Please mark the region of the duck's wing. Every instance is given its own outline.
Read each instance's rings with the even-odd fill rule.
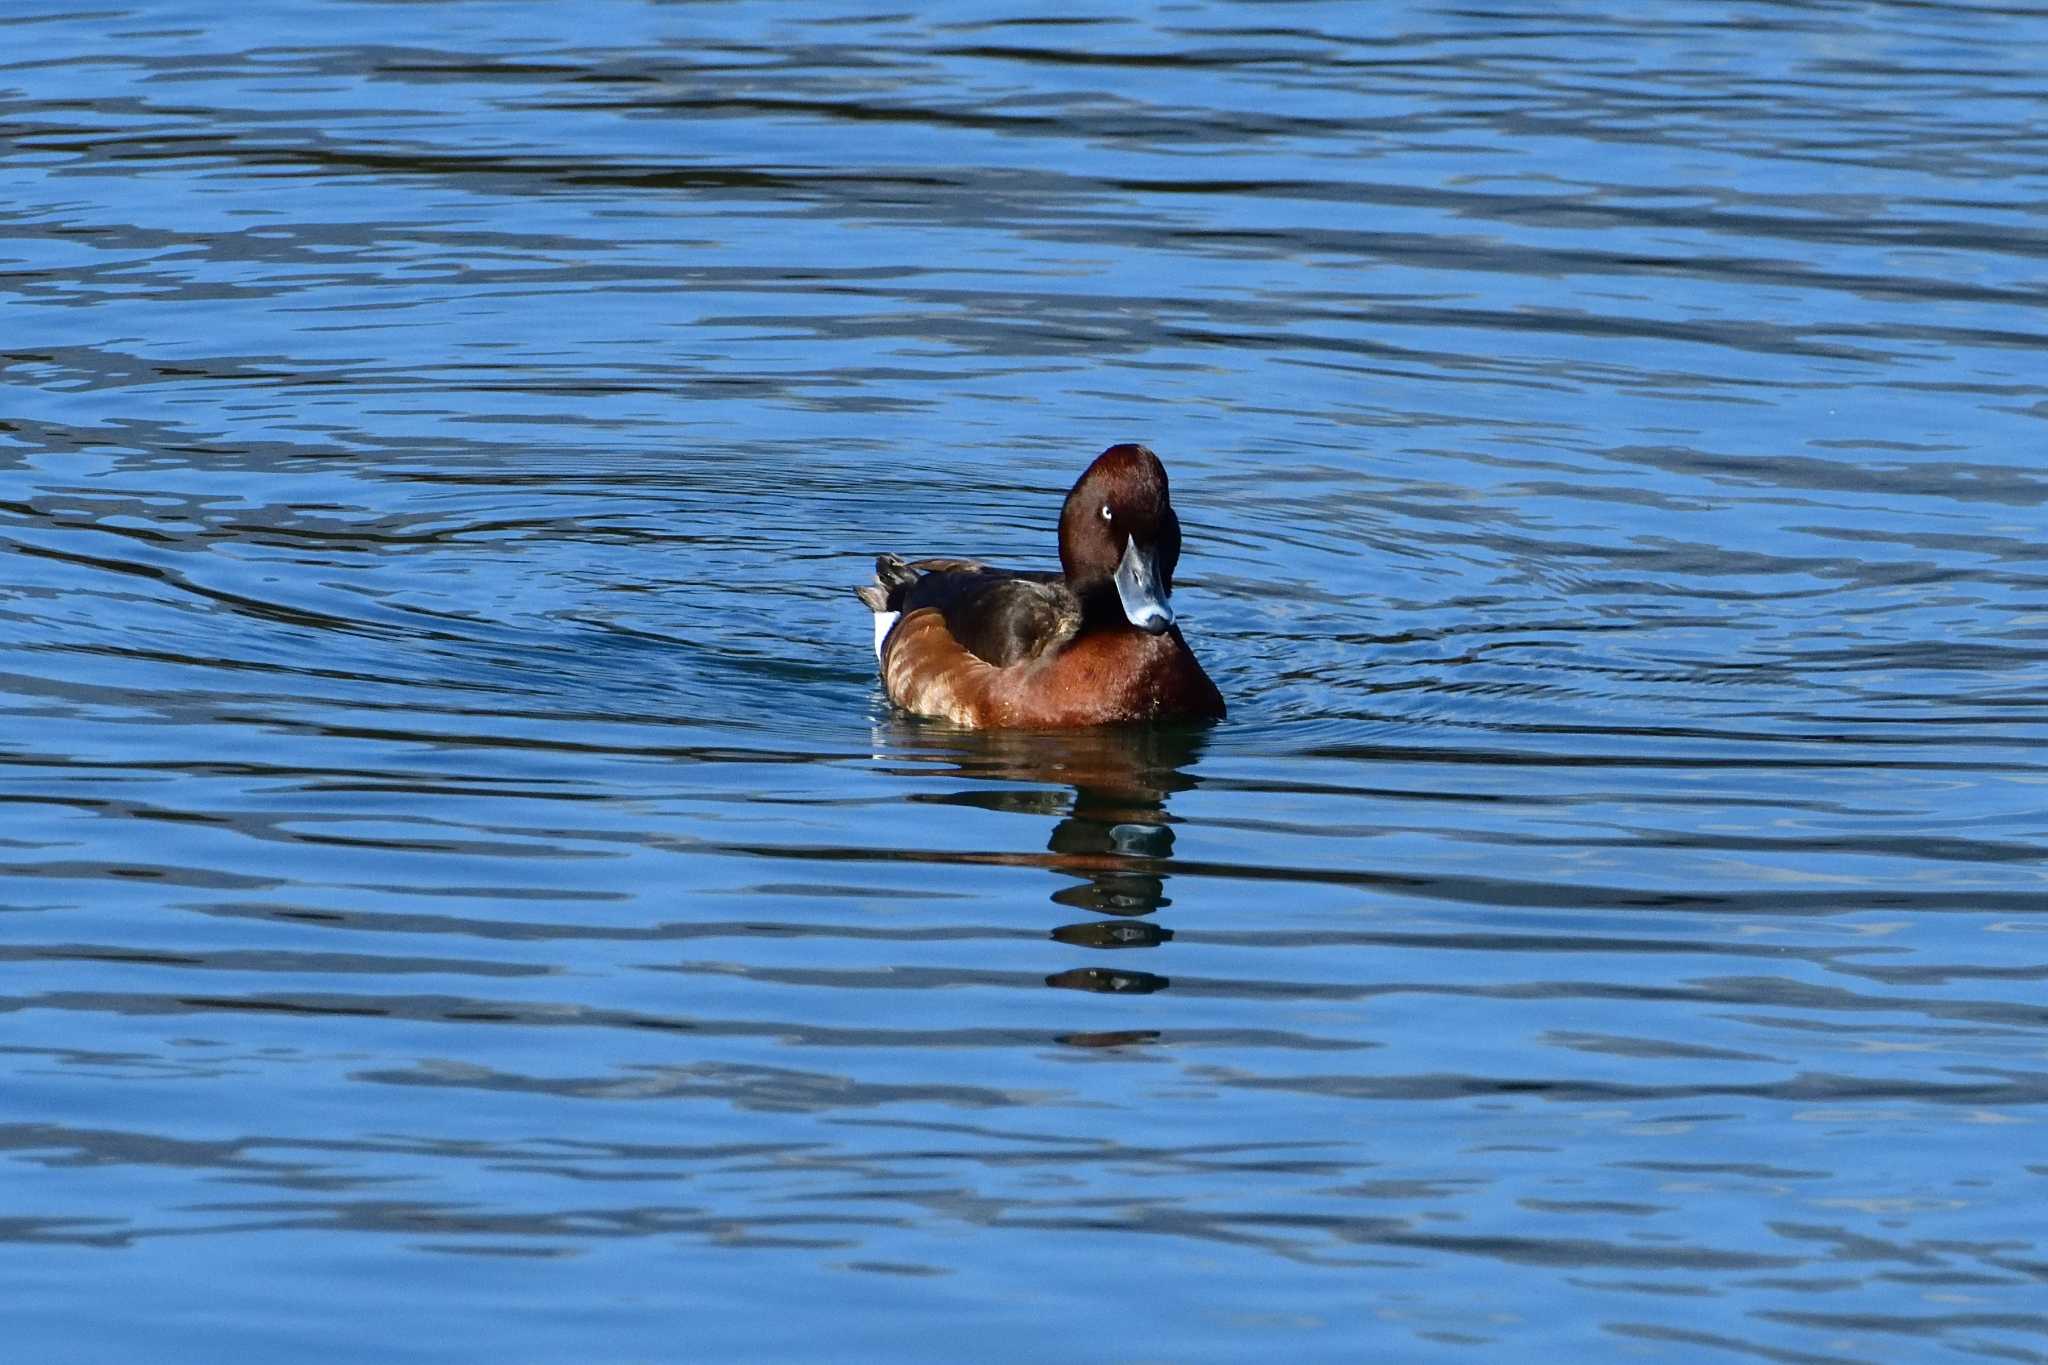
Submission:
[[[1081,622],[1080,604],[1058,575],[1009,572],[973,560],[931,559],[909,562],[890,554],[878,558],[875,585],[859,590],[863,601],[878,612],[902,614],[931,608],[940,614],[952,639],[981,661],[1004,668],[1038,656],[1074,637]]]
[[[1062,582],[987,571],[957,585],[942,603],[934,603],[945,619],[949,633],[967,650],[996,667],[1006,667],[1041,656],[1074,637],[1081,623],[1080,603]]]

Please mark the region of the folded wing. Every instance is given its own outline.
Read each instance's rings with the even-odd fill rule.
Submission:
[[[873,611],[900,615],[929,608],[938,611],[954,641],[981,660],[996,667],[1008,667],[1044,655],[1074,637],[1081,623],[1080,604],[1057,575],[1011,572],[971,560],[933,559],[907,562],[892,554],[877,559],[875,584],[857,590],[862,599]]]

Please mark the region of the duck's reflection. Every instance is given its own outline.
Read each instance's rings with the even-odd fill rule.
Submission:
[[[1154,949],[1173,940],[1172,930],[1144,919],[1172,903],[1167,892],[1175,836],[1167,806],[1171,795],[1198,785],[1191,771],[1208,741],[1200,728],[1112,729],[1069,732],[966,732],[906,722],[877,738],[887,752],[942,758],[974,784],[956,791],[918,794],[913,800],[1040,816],[1058,815],[1043,856],[1021,856],[1067,881],[1049,897],[1055,905],[1110,917],[1063,924],[1051,930],[1051,938],[1082,950]],[[1147,994],[1167,988],[1168,976],[1118,966],[1078,965],[1045,978],[1050,987],[1110,994]],[[1061,1040],[1090,1047],[1149,1039],[1150,1033],[1070,1034]]]

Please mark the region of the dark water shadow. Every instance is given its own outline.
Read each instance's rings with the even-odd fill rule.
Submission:
[[[1015,862],[1044,867],[1063,883],[1048,898],[1061,911],[1082,910],[1095,917],[1058,924],[1049,935],[1060,943],[1094,953],[1160,948],[1174,940],[1174,930],[1149,918],[1169,906],[1175,836],[1169,802],[1173,795],[1200,785],[1193,771],[1210,740],[1206,729],[1193,727],[1123,728],[1065,732],[969,732],[903,721],[889,727],[887,739],[897,754],[946,762],[968,785],[910,796],[911,803],[950,805],[1042,817],[1057,816],[1042,855],[1018,854]],[[1169,976],[1122,965],[1083,963],[1046,977],[1050,988],[1139,996],[1168,989]],[[1060,1041],[1083,1047],[1156,1040],[1154,1030],[1062,1035]]]

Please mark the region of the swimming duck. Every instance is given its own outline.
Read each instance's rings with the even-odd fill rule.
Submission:
[[[1181,635],[1169,597],[1182,540],[1163,465],[1149,448],[1128,443],[1110,446],[1088,466],[1065,499],[1059,525],[1060,573],[1012,572],[963,558],[908,561],[888,553],[877,558],[875,582],[856,591],[874,614],[876,655],[888,696],[906,710],[976,728],[1058,728],[1143,722],[1216,720],[1225,716],[1225,702]]]

